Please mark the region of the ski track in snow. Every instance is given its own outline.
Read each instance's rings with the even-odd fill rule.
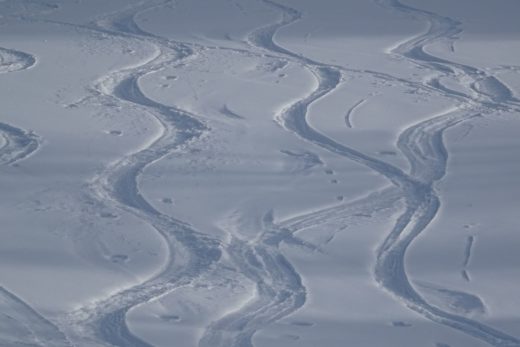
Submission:
[[[0,147],[0,165],[12,165],[19,161],[26,159],[40,147],[40,138],[32,132],[24,130],[2,122],[0,122],[0,134],[3,140]],[[36,58],[28,53],[0,47],[0,73],[9,73],[19,71],[26,70],[32,67],[36,64]]]
[[[174,107],[161,104],[150,99],[139,88],[139,79],[148,74],[188,60],[195,54],[191,49],[184,45],[165,40],[140,30],[133,20],[136,13],[155,7],[158,2],[143,2],[134,7],[130,7],[101,19],[86,27],[76,26],[80,30],[99,32],[139,44],[150,44],[157,48],[157,53],[141,65],[128,67],[111,73],[99,80],[92,88],[92,95],[83,102],[108,99],[124,107],[140,110],[156,119],[160,125],[161,133],[150,145],[113,163],[89,182],[88,187],[90,198],[101,207],[108,206],[129,212],[150,224],[162,236],[169,251],[169,259],[159,273],[152,278],[140,284],[118,291],[107,297],[86,305],[64,318],[63,324],[71,327],[75,339],[79,341],[109,346],[151,346],[131,333],[126,324],[126,314],[132,308],[158,298],[180,287],[190,285],[195,278],[220,258],[221,253],[219,241],[194,229],[188,224],[160,212],[147,202],[139,190],[138,181],[146,167],[203,136],[209,129],[191,113]]]
[[[406,250],[435,217],[440,205],[434,184],[445,176],[448,154],[443,142],[443,131],[475,116],[487,116],[497,111],[516,109],[518,101],[510,90],[496,78],[476,68],[438,58],[426,52],[425,47],[438,39],[449,39],[452,45],[461,29],[459,23],[449,18],[407,6],[392,0],[380,0],[381,5],[429,23],[428,31],[394,47],[389,54],[402,56],[440,76],[423,83],[368,70],[358,71],[339,66],[321,63],[279,46],[274,39],[278,30],[301,19],[302,14],[296,10],[268,0],[259,0],[281,13],[280,21],[255,30],[249,36],[249,48],[244,50],[177,42],[145,32],[134,22],[134,17],[141,12],[170,2],[145,1],[107,16],[87,26],[73,25],[82,30],[98,32],[135,43],[153,45],[157,52],[145,62],[109,73],[95,84],[87,101],[107,99],[129,109],[140,110],[156,119],[162,132],[146,147],[113,163],[88,183],[88,196],[99,206],[107,206],[129,212],[152,225],[163,238],[170,252],[168,261],[156,276],[135,286],[120,290],[107,297],[87,305],[67,316],[62,323],[75,340],[110,346],[151,346],[132,334],[126,324],[126,314],[130,309],[158,298],[182,286],[188,286],[212,266],[217,266],[222,251],[227,253],[241,274],[256,284],[256,296],[237,310],[211,323],[204,332],[199,342],[200,347],[251,347],[255,332],[293,312],[305,304],[306,292],[299,275],[279,249],[281,242],[298,242],[294,234],[308,227],[364,211],[389,208],[398,200],[404,201],[405,209],[377,251],[374,275],[376,281],[405,305],[426,318],[480,339],[494,346],[520,346],[518,339],[471,319],[445,311],[429,303],[412,284],[408,277],[405,266]],[[365,166],[386,177],[393,186],[362,199],[275,223],[272,211],[263,216],[260,235],[254,240],[243,240],[239,234],[229,231],[230,241],[226,244],[194,229],[188,224],[158,211],[139,192],[138,180],[147,167],[175,151],[182,149],[211,131],[198,116],[179,108],[162,104],[148,98],[139,88],[139,79],[148,74],[192,59],[201,48],[231,50],[248,55],[280,58],[308,69],[316,78],[318,85],[312,93],[289,105],[274,118],[282,127],[310,143]],[[339,143],[312,128],[307,121],[309,105],[335,91],[347,72],[364,73],[379,79],[393,81],[451,98],[457,103],[453,108],[410,127],[400,134],[397,146],[409,161],[409,172]],[[0,122],[6,143],[0,150],[1,164],[11,164],[26,157],[39,146],[36,136]],[[33,66],[22,53],[1,49],[0,72],[9,72]],[[45,324],[46,320],[3,289],[0,293],[28,316],[34,316],[41,326],[56,332],[57,328]],[[468,93],[452,91],[440,82],[440,77],[454,78]],[[225,107],[222,114],[238,119],[243,119]],[[12,63],[10,56],[16,56],[25,63]],[[346,117],[347,127],[351,118]],[[352,113],[358,104],[347,113]]]
[[[407,207],[377,252],[377,260],[374,272],[375,280],[386,290],[391,293],[409,308],[431,320],[458,330],[495,346],[520,346],[520,341],[514,337],[471,319],[444,311],[426,301],[409,281],[405,268],[405,254],[408,247],[436,216],[440,203],[433,185],[445,175],[448,155],[443,142],[443,132],[452,126],[477,116],[492,114],[498,110],[508,110],[518,105],[509,89],[493,76],[487,76],[482,70],[435,57],[425,52],[424,47],[439,38],[455,39],[456,34],[460,32],[460,23],[436,14],[406,6],[397,1],[384,1],[381,5],[427,21],[430,26],[427,32],[411,39],[394,48],[391,53],[406,57],[409,61],[427,68],[440,75],[447,75],[461,81],[470,80],[469,88],[473,94],[469,97],[451,90],[430,85],[437,93],[450,97],[459,102],[454,108],[408,128],[399,136],[398,147],[410,162],[410,173],[406,173],[399,168],[338,143],[312,128],[306,121],[308,106],[333,91],[340,83],[342,69],[336,66],[320,63],[288,50],[275,43],[274,36],[279,29],[301,19],[301,14],[296,10],[268,0],[262,1],[279,10],[283,16],[279,22],[259,29],[250,36],[251,45],[298,62],[314,74],[318,83],[316,90],[306,97],[290,105],[277,116],[277,120],[283,127],[310,142],[337,154],[360,163],[388,178],[402,193]],[[271,321],[263,319],[259,324],[254,305],[249,305],[236,312],[223,318],[209,327],[202,341],[204,346],[250,346],[253,333]],[[285,315],[304,304],[294,300],[292,309],[279,310]],[[265,299],[260,296],[256,302],[266,306]],[[229,337],[230,331],[237,331],[234,337]],[[412,80],[406,84],[415,84]]]

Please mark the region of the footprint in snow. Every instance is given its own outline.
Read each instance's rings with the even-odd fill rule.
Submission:
[[[292,321],[290,324],[292,325],[304,327],[309,327],[314,326],[314,323],[303,321]]]
[[[162,203],[167,204],[173,204],[173,199],[171,198],[162,198],[161,201]]]
[[[118,136],[122,136],[123,132],[119,130],[111,130],[107,132],[109,135]]]
[[[100,215],[101,218],[116,219],[118,218],[118,215],[108,212],[101,212]]]
[[[128,261],[129,260],[129,256],[125,254],[115,254],[110,257],[111,262],[116,263],[124,263]]]
[[[402,321],[393,321],[392,324],[392,326],[397,327],[411,327],[412,325],[412,324]]]
[[[181,321],[181,317],[177,315],[175,315],[171,314],[173,315],[163,315],[159,316],[160,319],[166,322],[179,322]]]

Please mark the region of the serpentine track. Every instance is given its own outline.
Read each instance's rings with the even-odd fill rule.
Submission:
[[[426,53],[424,47],[440,38],[454,40],[461,30],[459,23],[449,18],[403,5],[398,1],[384,1],[380,4],[427,21],[430,27],[426,33],[413,38],[393,49],[391,54],[399,55],[442,76],[453,78],[470,89],[471,96],[454,92],[435,83],[424,85],[459,102],[452,110],[419,123],[403,131],[399,137],[398,148],[408,159],[411,168],[409,174],[396,167],[338,143],[315,130],[306,121],[308,106],[333,91],[340,83],[341,67],[319,63],[279,46],[273,39],[278,29],[298,21],[302,16],[296,10],[268,0],[262,1],[279,10],[283,18],[277,23],[263,28],[252,34],[250,41],[253,46],[296,60],[314,74],[319,84],[312,94],[288,107],[277,116],[278,122],[286,129],[306,140],[337,154],[360,163],[388,178],[402,192],[406,205],[406,209],[378,250],[374,276],[379,284],[411,309],[431,320],[456,329],[482,340],[494,346],[520,346],[520,340],[476,321],[444,311],[428,303],[415,289],[409,280],[405,268],[405,256],[407,248],[435,217],[440,205],[434,186],[445,174],[448,154],[443,143],[443,132],[450,127],[476,116],[490,115],[499,110],[513,110],[517,103],[510,90],[496,78],[476,68],[448,61]]]
[[[429,54],[424,47],[440,39],[454,41],[462,30],[459,22],[391,0],[377,1],[383,6],[430,23],[427,31],[393,48],[388,54],[403,58],[433,72],[436,76],[425,82],[409,80],[375,71],[359,70],[319,62],[289,50],[276,43],[274,38],[279,30],[302,19],[302,12],[269,0],[259,0],[281,13],[281,20],[253,31],[248,38],[249,49],[235,49],[174,41],[143,31],[134,20],[137,14],[172,1],[144,1],[111,14],[85,26],[67,24],[89,32],[101,33],[135,44],[153,46],[156,52],[142,63],[109,73],[92,86],[88,100],[108,100],[128,110],[137,110],[156,119],[161,133],[147,146],[116,161],[92,178],[87,187],[88,195],[100,206],[107,206],[129,212],[153,226],[163,239],[169,251],[169,259],[153,278],[132,287],[120,290],[68,315],[61,324],[67,327],[71,340],[83,344],[138,347],[150,345],[131,333],[126,324],[126,314],[131,309],[167,294],[183,286],[188,286],[214,266],[218,267],[221,254],[225,253],[238,269],[237,275],[244,276],[256,285],[255,297],[237,310],[211,323],[205,330],[199,342],[200,347],[252,347],[254,333],[305,305],[306,292],[299,275],[279,249],[280,243],[291,240],[300,229],[335,218],[339,219],[363,206],[379,209],[386,208],[398,200],[404,201],[406,207],[377,251],[374,275],[376,281],[405,305],[428,319],[453,328],[495,346],[520,346],[518,339],[476,321],[441,310],[424,299],[409,280],[405,265],[406,250],[435,217],[441,203],[434,185],[445,176],[448,156],[443,141],[443,131],[473,117],[491,115],[498,110],[517,110],[519,103],[508,88],[495,77],[477,68],[449,61]],[[201,49],[231,50],[249,56],[275,57],[302,66],[313,74],[317,82],[317,88],[276,115],[275,120],[286,130],[313,144],[345,158],[359,163],[387,178],[393,186],[363,199],[275,224],[271,212],[264,216],[259,236],[252,240],[243,239],[243,235],[228,230],[230,238],[225,242],[196,230],[189,224],[156,210],[139,191],[139,179],[148,166],[208,135],[211,130],[199,115],[151,100],[140,89],[139,80],[148,74],[195,59]],[[452,109],[405,129],[399,136],[397,146],[409,162],[409,168],[403,169],[337,142],[316,130],[307,122],[308,106],[332,93],[342,82],[342,77],[350,72],[362,73],[384,80],[389,80],[450,98],[455,103]],[[38,147],[38,138],[31,133],[0,123],[7,144],[0,148],[0,164],[11,164],[28,156]],[[13,63],[3,58],[0,65],[0,73],[27,68],[35,63]],[[444,78],[457,82],[466,92],[451,90],[442,83]],[[12,57],[23,53],[0,49],[0,55]]]
[[[190,58],[194,53],[187,47],[157,38],[140,30],[132,20],[136,13],[151,8],[158,4],[142,2],[136,6],[128,8],[101,19],[86,27],[76,26],[82,30],[100,32],[140,44],[153,45],[156,49],[156,53],[142,64],[115,71],[104,77],[92,87],[92,100],[108,99],[123,107],[141,111],[157,120],[161,128],[161,134],[146,148],[130,154],[112,164],[92,179],[88,186],[89,194],[99,205],[107,205],[130,212],[153,226],[163,238],[169,250],[169,258],[166,264],[156,276],[140,284],[117,292],[82,308],[66,317],[63,324],[74,327],[71,332],[77,340],[98,345],[123,346],[148,346],[150,345],[132,334],[126,324],[126,313],[132,308],[186,285],[220,258],[221,253],[219,241],[195,230],[188,224],[160,212],[147,202],[140,192],[138,185],[139,178],[146,167],[203,136],[209,129],[191,113],[174,107],[161,104],[150,99],[141,92],[139,85],[140,78],[157,70],[183,62]]]

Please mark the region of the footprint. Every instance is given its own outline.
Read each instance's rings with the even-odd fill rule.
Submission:
[[[159,316],[160,319],[167,322],[179,322],[181,321],[181,317],[177,315],[175,315],[171,314],[173,315],[163,315]]]
[[[333,184],[337,184],[338,182],[338,180],[336,179],[332,179],[330,182]]]
[[[129,260],[129,256],[124,254],[115,254],[110,257],[111,262],[116,263],[124,263],[128,261]]]
[[[343,201],[344,199],[344,197],[342,196],[338,196],[335,198],[339,201]]]
[[[359,217],[371,218],[372,216],[371,214],[365,213],[355,213],[354,216]]]
[[[388,156],[395,156],[398,154],[394,151],[388,150],[384,150],[377,152],[378,154]]]
[[[412,324],[402,321],[393,321],[392,324],[392,326],[397,327],[411,327],[412,325]]]
[[[111,130],[107,132],[108,134],[116,136],[122,136],[123,132],[119,130]]]
[[[314,323],[303,321],[292,321],[290,324],[292,325],[304,327],[309,327],[314,326]]]
[[[329,175],[333,175],[334,173],[335,172],[331,169],[328,169],[324,170],[325,174]]]
[[[116,219],[118,218],[118,215],[114,214],[110,212],[101,212],[100,215],[101,218]]]
[[[162,198],[161,201],[162,203],[167,204],[173,204],[173,199],[171,198]]]

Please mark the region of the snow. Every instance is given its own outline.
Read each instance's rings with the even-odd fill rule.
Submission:
[[[307,0],[125,0],[0,0],[0,190],[0,346],[194,346],[205,347],[348,346],[424,346],[445,347],[520,346],[520,302],[517,294],[520,258],[517,214],[520,170],[520,102],[518,1],[511,0],[438,0],[311,1]]]

